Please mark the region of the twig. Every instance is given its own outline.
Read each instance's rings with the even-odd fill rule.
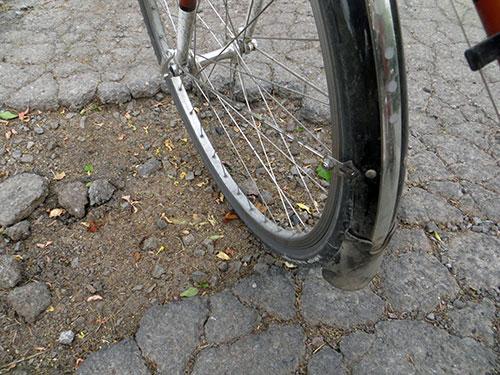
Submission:
[[[25,361],[36,357],[40,355],[45,353],[45,351],[42,351],[26,357],[16,360],[1,367],[0,366],[0,370],[8,369],[13,368],[10,366],[12,366]]]

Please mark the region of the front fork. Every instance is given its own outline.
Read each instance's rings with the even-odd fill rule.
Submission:
[[[194,31],[196,19],[198,0],[179,0],[179,7],[177,33],[177,43],[175,51],[170,53],[170,58],[168,62],[170,74],[176,76],[180,74],[183,68],[189,65],[195,66],[199,70],[210,64],[223,60],[232,59],[238,55],[253,50],[256,44],[252,39],[257,23],[257,19],[261,12],[263,7],[263,0],[251,0],[248,7],[245,25],[234,38],[233,42],[220,49],[208,53],[195,56],[190,56],[190,46]]]

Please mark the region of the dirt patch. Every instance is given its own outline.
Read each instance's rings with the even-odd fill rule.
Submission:
[[[0,333],[0,363],[7,364],[26,359],[11,367],[39,374],[73,373],[77,362],[102,347],[135,333],[140,319],[150,306],[175,300],[189,287],[196,286],[201,294],[213,294],[232,284],[239,278],[251,273],[258,257],[264,254],[262,246],[239,220],[222,220],[231,208],[211,180],[188,136],[170,98],[160,95],[153,99],[137,100],[121,107],[89,105],[82,113],[72,113],[65,110],[50,113],[34,112],[24,121],[14,120],[2,125],[2,136],[0,140],[0,181],[23,171],[30,171],[49,179],[49,197],[30,217],[31,237],[21,242],[9,242],[4,236],[0,243],[0,253],[15,255],[22,259],[23,277],[22,285],[35,280],[47,283],[53,296],[51,306],[32,324],[25,323],[7,304],[8,290],[0,290],[0,319],[3,323]],[[59,207],[56,191],[71,181],[80,181],[87,185],[98,179],[107,179],[116,189],[110,201],[99,206],[87,206],[86,217],[76,220],[67,213],[49,218],[50,211]],[[152,158],[159,160],[163,166],[147,178],[141,177],[136,168]],[[70,329],[76,336],[71,346],[58,343],[59,334]],[[222,260],[216,256],[218,250],[227,253],[230,261]],[[206,239],[216,235],[220,238],[214,241]],[[89,302],[91,296],[103,297]],[[0,373],[9,372],[8,368],[3,368]]]

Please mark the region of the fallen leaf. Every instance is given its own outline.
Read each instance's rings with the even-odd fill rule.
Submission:
[[[15,259],[19,260],[23,260],[23,257],[20,255],[16,255],[18,254],[11,256]]]
[[[79,367],[84,361],[82,358],[79,358],[76,360],[75,367],[75,372]]]
[[[19,133],[13,128],[9,131],[11,131],[13,135],[17,135]]]
[[[299,209],[307,211],[310,215],[311,214],[311,210],[309,206],[307,206],[304,204],[300,203],[296,203],[296,204],[299,208]]]
[[[239,216],[232,211],[228,211],[224,216],[222,221],[224,222],[228,222],[232,220],[236,220],[239,219]]]
[[[12,135],[12,133],[10,130],[5,133],[5,137],[8,141],[11,137]]]
[[[54,180],[62,180],[65,176],[66,178],[66,174],[64,171],[59,173],[54,174]]]
[[[216,255],[217,258],[227,261],[231,259],[226,253],[222,252],[219,251]]]
[[[140,260],[142,255],[140,254],[142,253],[140,253],[136,251],[137,252],[134,252],[135,263],[136,262]]]
[[[438,233],[436,232],[438,231],[434,231],[434,235],[436,239],[440,242],[442,242],[442,241]]]
[[[297,268],[297,265],[293,264],[289,262],[286,262],[284,263],[287,268],[292,269]]]
[[[99,295],[94,295],[92,296],[87,298],[87,302],[91,302],[96,301],[103,300],[103,297]]]
[[[5,120],[9,120],[13,119],[18,118],[18,115],[16,115],[8,111],[2,111],[4,112],[0,112],[0,119]]]
[[[211,235],[213,236],[209,236],[209,239],[213,240],[214,241],[215,241],[221,238],[224,238],[224,235]]]
[[[225,253],[229,255],[234,257],[235,252],[233,251],[235,250],[233,250],[228,247],[225,249]]]
[[[54,242],[52,241],[47,241],[45,244],[41,243],[37,243],[37,247],[42,248],[42,249],[52,244]]]
[[[194,287],[190,287],[182,293],[181,292],[180,297],[192,297],[197,295],[198,293],[198,289]]]
[[[95,232],[99,231],[99,228],[105,224],[101,223],[98,223],[94,221],[91,221],[88,226],[87,231],[95,233]]]
[[[117,139],[118,141],[122,141],[125,137],[125,134],[121,134]]]
[[[48,312],[53,312],[54,311],[54,307],[53,306],[49,306],[46,310]]]
[[[60,216],[65,213],[66,213],[66,210],[61,208],[57,208],[50,210],[49,214],[49,218],[59,217]]]
[[[25,117],[26,117],[29,112],[29,106],[28,106],[25,111],[19,113],[18,116],[19,120],[23,121]]]

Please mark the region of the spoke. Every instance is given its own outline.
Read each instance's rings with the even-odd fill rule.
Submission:
[[[275,37],[270,37],[258,36],[254,36],[251,38],[258,40],[278,40],[295,41],[314,42],[319,42],[319,39],[315,38],[295,38]]]
[[[164,6],[166,10],[168,16],[170,20],[175,34],[177,34],[176,26],[172,16],[172,13],[170,12],[170,8],[167,2],[167,0],[163,0]]]
[[[328,94],[316,86],[311,83],[303,77],[296,73],[285,65],[264,51],[259,48],[254,49],[259,52],[266,57],[290,73],[310,87],[312,88],[321,94],[328,98]]]

